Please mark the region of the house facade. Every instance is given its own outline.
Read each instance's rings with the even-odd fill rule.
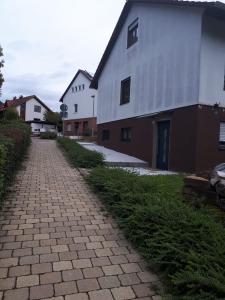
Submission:
[[[225,161],[225,23],[225,5],[217,2],[196,2],[169,0],[146,0],[140,1],[128,0],[125,5],[115,29],[92,81],[91,87],[98,89],[98,143],[112,149],[135,156],[148,162],[151,167],[186,172],[199,172],[209,170],[217,164]]]
[[[68,109],[68,117],[64,121],[64,134],[67,136],[71,136],[76,137],[88,135],[96,135],[97,129],[97,91],[90,88],[90,83],[93,78],[91,74],[86,71],[82,70],[78,70],[76,74],[59,101],[67,105]]]
[[[51,111],[37,96],[33,95],[32,96],[22,97],[24,96],[16,97],[15,97],[11,100],[6,100],[4,104],[5,105],[0,106],[0,111],[1,109],[3,115],[4,111],[9,107],[15,107],[18,113],[19,117],[29,124],[31,125],[31,129],[33,134],[37,134],[41,132],[52,131],[56,131],[56,127],[55,125],[45,121],[45,120],[44,116],[46,111]]]

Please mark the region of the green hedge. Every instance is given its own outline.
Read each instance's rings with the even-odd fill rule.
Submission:
[[[223,226],[201,210],[196,210],[186,202],[185,204],[181,191],[183,182],[181,177],[177,176],[157,176],[153,177],[139,176],[118,169],[96,168],[91,173],[87,179],[89,183],[100,195],[102,200],[110,212],[115,216],[126,235],[133,243],[149,263],[152,268],[160,273],[166,275],[162,278],[168,287],[168,299],[191,300],[216,299],[225,299],[225,231]]]
[[[16,170],[24,157],[25,154],[30,143],[30,133],[31,135],[30,127],[21,121],[9,121],[5,122],[1,121],[0,124],[0,205],[2,201],[5,191],[7,187],[11,182]]]
[[[57,137],[57,133],[53,132],[42,132],[44,133],[40,133],[40,138],[43,139],[56,139]]]
[[[95,151],[93,151],[86,149],[79,144],[75,141],[68,138],[58,138],[57,141],[61,148],[64,149],[67,156],[69,160],[74,167],[83,168],[93,168],[99,166],[103,166],[104,164],[104,159],[103,155]]]

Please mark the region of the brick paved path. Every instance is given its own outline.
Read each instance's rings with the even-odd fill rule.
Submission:
[[[15,183],[6,199],[4,208],[0,215],[0,299],[9,300],[42,299],[71,300],[123,300],[128,299],[157,300],[161,298],[155,295],[154,289],[148,287],[156,283],[157,277],[153,274],[146,272],[144,263],[122,236],[111,219],[105,216],[98,200],[88,188],[78,171],[70,167],[57,147],[54,141],[48,141],[34,140],[31,149],[29,158],[25,164],[25,168],[19,172]]]

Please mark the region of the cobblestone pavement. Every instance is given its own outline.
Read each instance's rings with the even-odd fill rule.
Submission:
[[[3,209],[0,213],[0,299],[9,300],[41,299],[70,300],[124,300],[129,299],[150,300],[157,300],[161,298],[155,294],[153,287],[158,281],[156,275],[146,271],[145,264],[120,233],[112,219],[105,215],[97,198],[89,189],[77,170],[71,168],[56,145],[54,141],[45,141],[34,139],[30,151],[29,158],[25,163],[24,167],[18,174],[14,184],[7,196]]]

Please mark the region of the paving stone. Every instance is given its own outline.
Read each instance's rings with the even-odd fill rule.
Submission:
[[[43,285],[32,287],[30,289],[30,298],[31,300],[38,299],[48,298],[53,296],[54,295],[54,291],[52,283],[47,285]]]
[[[147,272],[141,272],[137,274],[141,281],[141,282],[145,283],[157,281],[159,280],[158,276],[150,272],[145,271]]]
[[[56,296],[67,295],[77,293],[77,289],[75,280],[70,282],[66,282],[60,283],[54,285],[55,290],[55,294]]]
[[[64,271],[62,272],[62,276],[64,281],[71,281],[76,280],[83,279],[83,272],[82,274],[81,270],[77,269],[78,270],[70,270]]]
[[[49,272],[51,273],[47,273],[40,275],[40,283],[42,284],[59,283],[62,281],[61,272]]]
[[[83,269],[83,273],[85,278],[96,278],[104,276],[104,274],[101,268],[97,267],[92,267],[94,268],[87,268]]]
[[[104,289],[108,289],[118,287],[121,285],[119,280],[117,276],[106,276],[104,277],[98,278],[98,282],[99,282],[101,288]]]
[[[6,290],[13,289],[15,286],[15,278],[3,278],[5,279],[0,279],[0,289],[1,291]]]
[[[124,255],[120,255],[116,256],[110,256],[109,258],[113,265],[114,264],[121,264],[128,263],[128,260],[126,256]]]
[[[40,255],[43,254],[47,254],[51,253],[51,249],[50,246],[45,246],[47,247],[36,247],[33,249],[33,253],[34,255],[36,254]]]
[[[9,277],[17,277],[26,275],[30,275],[31,271],[30,270],[30,265],[23,265],[25,266],[21,266],[11,267],[9,270]]]
[[[36,264],[39,263],[39,256],[37,255],[33,255],[29,256],[25,256],[20,258],[20,265]]]
[[[122,274],[123,272],[119,265],[112,265],[110,266],[103,266],[102,268],[106,276],[107,275],[115,275]]]
[[[31,266],[32,272],[32,274],[41,274],[45,273],[52,272],[52,264],[50,263],[43,263],[39,264],[35,264]]]
[[[81,267],[81,269],[84,268],[92,267],[92,264],[90,259],[79,259],[77,260],[73,260],[73,264],[74,268],[80,269]]]
[[[56,252],[64,252],[69,251],[68,246],[66,245],[57,245],[55,246],[51,246],[51,248],[53,253]]]
[[[118,287],[120,288],[115,288],[111,290],[112,293],[115,299],[116,300],[125,300],[134,299],[135,297],[135,295],[131,287]]]
[[[97,258],[98,257],[110,256],[113,255],[112,251],[108,248],[104,248],[106,249],[97,249],[95,250]]]
[[[8,268],[0,268],[0,278],[2,279],[7,277],[8,272]]]
[[[99,285],[97,280],[95,279],[86,279],[82,280],[78,280],[77,283],[78,288],[79,292],[87,292],[95,290],[98,290],[99,289]]]
[[[84,293],[79,293],[77,294],[69,295],[65,297],[65,300],[89,300],[88,294]]]
[[[128,274],[123,274],[118,276],[118,277],[121,282],[123,286],[128,286],[132,285],[141,283],[140,282],[140,280],[139,277],[135,274],[137,273],[132,273]]]
[[[96,257],[95,251],[93,250],[81,250],[83,251],[78,251],[78,256],[80,259],[87,258],[91,258]]]
[[[17,278],[17,285],[16,283],[17,288],[28,287],[34,286],[39,284],[39,276],[37,275],[28,275],[26,276],[22,276]]]
[[[140,284],[132,286],[135,293],[138,297],[145,297],[155,295],[155,291],[150,288],[149,284],[145,284],[147,283],[143,284]]]
[[[55,262],[59,261],[59,257],[57,253],[53,253],[51,254],[46,254],[40,255],[40,263],[49,262]]]
[[[129,263],[125,264],[121,264],[121,267],[125,273],[130,273],[141,272],[141,269],[137,263]]]
[[[104,266],[111,265],[111,263],[108,257],[101,257],[97,258],[93,258],[91,259],[93,266]]]
[[[78,255],[77,256],[77,251],[68,251],[70,252],[65,252],[59,253],[60,260],[72,260],[77,259]]]
[[[69,270],[73,268],[72,263],[71,261],[61,261],[59,262],[53,262],[53,269],[54,271],[58,271]]]
[[[28,300],[29,298],[29,289],[27,288],[23,288],[19,289],[9,290],[5,292],[4,300]]]
[[[5,259],[0,259],[0,266],[3,267],[10,267],[18,265],[18,258],[3,258]]]
[[[103,290],[89,292],[89,294],[90,300],[113,300],[113,298],[110,290],[105,289]]]

